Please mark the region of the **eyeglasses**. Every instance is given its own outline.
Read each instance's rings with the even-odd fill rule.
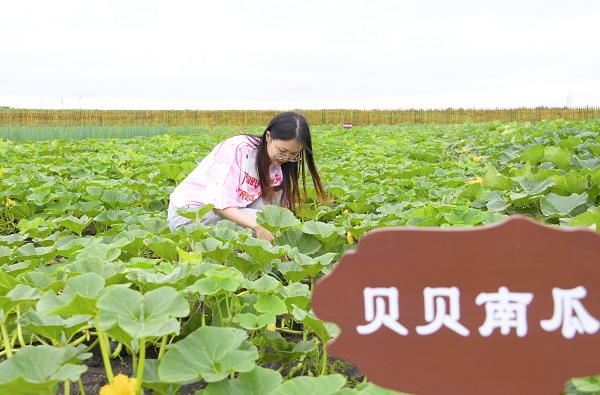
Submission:
[[[301,160],[302,158],[301,152],[300,152],[296,155],[292,157],[286,154],[279,154],[276,149],[274,144],[274,140],[270,140],[273,144],[273,148],[275,153],[274,158],[276,160],[280,161],[297,162]]]

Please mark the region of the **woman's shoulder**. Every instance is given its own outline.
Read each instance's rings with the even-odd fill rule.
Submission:
[[[249,135],[243,134],[239,134],[241,135],[236,135],[229,137],[220,143],[221,146],[226,146],[230,148],[241,149],[252,149],[257,148],[260,142],[260,136]]]
[[[226,161],[228,160],[225,158],[236,158],[248,157],[249,154],[256,150],[260,141],[260,136],[242,135],[236,135],[227,138],[217,145],[213,151],[214,159]]]

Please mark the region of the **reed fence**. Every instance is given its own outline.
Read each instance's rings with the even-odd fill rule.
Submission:
[[[0,109],[0,126],[194,126],[198,125],[211,126],[250,126],[265,125],[281,110],[85,110],[81,109],[63,110],[9,109]],[[471,122],[515,121],[522,122],[560,119],[577,120],[600,118],[600,107],[561,108],[543,107],[534,108],[492,109],[435,109],[363,110],[349,109],[293,110],[303,114],[312,125],[320,125],[350,123],[355,124],[383,124],[428,123],[445,124]]]

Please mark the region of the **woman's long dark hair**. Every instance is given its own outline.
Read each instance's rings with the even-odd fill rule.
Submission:
[[[282,112],[274,117],[267,126],[258,144],[257,168],[263,199],[270,204],[279,204],[273,200],[277,191],[282,190],[281,204],[297,212],[301,205],[301,195],[298,181],[301,175],[304,198],[307,198],[305,167],[308,167],[318,199],[323,202],[327,202],[327,198],[314,161],[310,128],[305,118],[300,114],[293,112]],[[280,186],[273,187],[271,183],[269,169],[271,162],[268,152],[266,137],[268,131],[272,139],[288,141],[295,138],[303,147],[301,154],[303,159],[298,162],[286,162],[281,165],[283,176],[283,180]]]

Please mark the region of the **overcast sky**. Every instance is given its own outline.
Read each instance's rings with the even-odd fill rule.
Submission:
[[[0,106],[31,108],[144,109],[294,109],[346,108],[365,109],[537,107],[541,106],[600,106],[600,0],[360,0],[236,0],[169,0],[0,0]]]

